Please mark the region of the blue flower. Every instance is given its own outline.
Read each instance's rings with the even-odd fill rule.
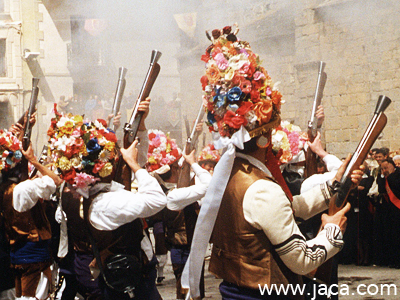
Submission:
[[[236,102],[240,100],[242,93],[240,87],[236,86],[234,87],[228,91],[227,96],[229,101],[232,102]]]
[[[219,95],[214,96],[214,98],[213,98],[215,103],[216,103],[217,108],[219,108],[225,105],[226,101],[226,95],[222,95],[218,94]]]
[[[17,161],[18,160],[22,159],[22,155],[23,156],[21,151],[20,150],[16,150],[14,153],[14,157]]]
[[[98,143],[98,142],[97,138],[96,138],[89,140],[89,141],[86,145],[87,151],[89,154],[93,152],[99,151],[101,150],[101,146]]]

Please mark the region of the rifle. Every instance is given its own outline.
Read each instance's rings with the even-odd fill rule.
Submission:
[[[187,242],[189,246],[192,240],[197,219],[196,206],[197,203],[194,203],[187,206],[183,209],[187,238]],[[196,129],[197,125],[203,118],[205,111],[202,104],[194,124],[191,132],[187,139],[186,144],[183,151],[186,155],[191,153],[195,148],[196,143],[200,133]],[[180,171],[178,180],[177,184],[177,188],[188,187],[190,184],[190,170],[191,166],[185,161],[183,161]]]
[[[126,84],[125,75],[126,77],[127,69],[123,67],[119,67],[119,76],[113,104],[112,113],[114,116],[110,119],[109,123],[109,127],[114,131],[116,130],[115,126],[113,125],[113,121],[115,117],[120,110],[120,108],[125,88]]]
[[[320,61],[318,76],[317,83],[310,120],[308,122],[308,127],[307,132],[309,141],[313,142],[317,134],[317,123],[318,121],[315,115],[319,105],[321,104],[323,94],[323,90],[327,79],[327,75],[324,71],[325,63],[322,61]],[[305,179],[310,176],[317,173],[317,155],[310,150],[312,149],[308,149],[306,153]]]
[[[347,198],[352,188],[351,173],[363,163],[373,145],[387,123],[387,118],[383,111],[390,105],[391,101],[387,96],[380,95],[373,116],[362,138],[350,160],[342,177],[339,186],[330,200],[330,203],[328,211],[328,215],[333,215],[344,207],[347,202]],[[331,269],[331,258],[313,272],[312,276],[323,282],[328,283],[329,281]]]
[[[160,71],[160,65],[157,63],[162,54],[159,50],[153,50],[151,56],[150,65],[145,79],[141,89],[138,97],[135,103],[129,122],[125,124],[124,129],[124,133],[123,144],[124,148],[128,148],[133,142],[136,138],[140,123],[142,119],[144,113],[139,111],[138,110],[140,102],[148,97],[158,75]],[[120,154],[114,178],[115,181],[121,183],[125,185],[125,189],[130,190],[131,188],[131,171],[128,165],[124,161]]]
[[[33,78],[32,81],[32,89],[29,107],[28,110],[25,124],[24,129],[24,134],[22,142],[22,146],[25,152],[27,150],[30,144],[31,135],[32,131],[32,125],[30,121],[31,116],[32,116],[36,109],[37,101],[39,90],[38,86],[39,80],[38,78]],[[23,181],[29,178],[28,162],[26,158],[24,156],[21,162],[21,181]]]

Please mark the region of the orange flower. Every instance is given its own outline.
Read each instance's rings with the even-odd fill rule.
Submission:
[[[282,94],[278,91],[272,91],[271,96],[271,97],[273,104],[279,107],[280,107],[281,100],[282,98]]]
[[[253,108],[257,117],[258,121],[260,124],[260,125],[268,123],[270,121],[272,114],[272,101],[268,100],[263,100],[256,103]]]
[[[213,84],[217,83],[220,78],[220,72],[217,65],[215,64],[211,64],[209,68],[207,69],[206,74],[208,79],[211,84]]]

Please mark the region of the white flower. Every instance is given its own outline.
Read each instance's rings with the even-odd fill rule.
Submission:
[[[80,156],[78,156],[71,158],[70,161],[73,167],[73,168],[78,169],[80,170],[82,167],[82,160]]]
[[[247,56],[243,54],[239,54],[234,56],[229,59],[229,67],[233,69],[234,70],[239,70],[244,64],[244,63],[248,62]]]
[[[62,116],[59,121],[58,121],[56,125],[57,125],[58,128],[60,128],[64,126],[67,121],[71,121],[72,120],[64,116]]]
[[[100,153],[99,152],[98,159],[102,162],[108,162],[111,154],[108,150],[103,149]]]
[[[67,136],[63,136],[59,138],[58,139],[58,140],[54,142],[54,147],[58,150],[62,151],[66,151],[66,147],[70,142],[70,138],[66,137]]]

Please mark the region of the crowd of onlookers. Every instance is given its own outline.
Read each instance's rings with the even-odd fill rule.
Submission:
[[[390,152],[388,148],[373,148],[364,163],[366,168],[365,173],[358,188],[352,191],[348,199],[352,206],[351,210],[348,214],[348,225],[344,235],[345,245],[343,250],[339,255],[339,262],[343,264],[370,265],[387,266],[395,268],[400,268],[400,170],[400,155],[396,155],[396,152]]]

